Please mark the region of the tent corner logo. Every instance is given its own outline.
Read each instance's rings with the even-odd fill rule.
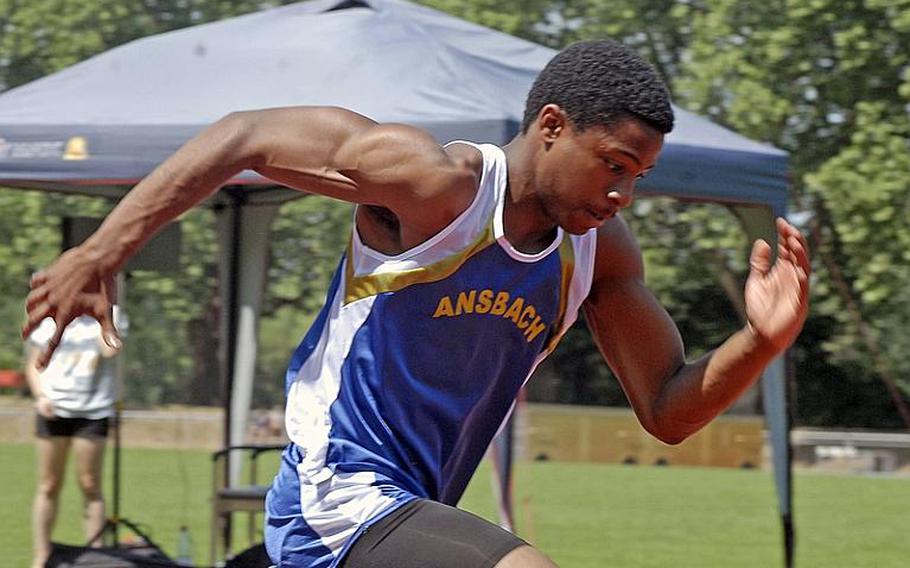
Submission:
[[[84,160],[89,157],[88,144],[86,139],[81,136],[75,136],[70,138],[66,143],[63,155],[63,160]]]

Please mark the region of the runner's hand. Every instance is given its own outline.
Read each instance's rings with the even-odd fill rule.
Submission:
[[[51,317],[55,321],[56,329],[45,350],[37,356],[36,366],[40,371],[45,368],[57,346],[67,325],[81,315],[91,316],[101,324],[104,342],[114,349],[120,349],[121,341],[113,322],[112,306],[116,301],[116,285],[113,273],[104,274],[100,263],[95,260],[81,247],[76,247],[66,252],[47,268],[33,275],[30,283],[31,291],[26,300],[27,320],[22,329],[22,336],[25,340],[40,324],[44,318]]]
[[[778,258],[771,264],[771,247],[763,240],[755,241],[750,259],[751,269],[745,288],[746,311],[751,330],[780,350],[789,347],[799,334],[808,311],[809,275],[811,270],[807,243],[804,236],[794,227],[779,217],[776,222],[778,233]]]

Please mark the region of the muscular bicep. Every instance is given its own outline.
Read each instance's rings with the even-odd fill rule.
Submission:
[[[415,224],[445,223],[445,216],[453,217],[469,202],[473,192],[473,173],[451,158],[439,144],[424,131],[404,125],[382,125],[353,112],[337,108],[311,107],[290,107],[251,112],[244,118],[252,123],[250,141],[255,157],[252,168],[263,175],[290,187],[355,203],[381,206],[390,210],[403,222]]]
[[[641,256],[637,245],[623,222],[622,226],[609,228],[600,236],[596,272],[591,292],[583,306],[586,322],[600,351],[618,378],[636,414],[646,429],[652,430],[655,405],[666,382],[685,363],[683,342],[676,326],[664,308],[645,285]]]

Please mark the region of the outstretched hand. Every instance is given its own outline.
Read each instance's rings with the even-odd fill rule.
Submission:
[[[745,290],[746,313],[750,327],[758,336],[780,350],[788,348],[799,334],[808,312],[809,276],[811,270],[807,241],[799,231],[782,218],[777,218],[776,223],[778,234],[778,254],[775,263],[771,263],[771,249],[768,243],[760,239],[754,243],[750,259],[751,267]]]
[[[76,247],[66,252],[47,268],[33,275],[30,283],[31,291],[26,300],[27,319],[22,329],[22,336],[25,340],[40,324],[43,319],[50,316],[55,321],[56,329],[45,350],[39,354],[36,363],[39,370],[44,370],[61,339],[64,331],[68,324],[81,315],[91,316],[101,324],[104,342],[113,349],[118,350],[122,342],[113,322],[112,306],[116,301],[116,285],[113,273],[105,274],[99,263],[93,261],[82,247]]]

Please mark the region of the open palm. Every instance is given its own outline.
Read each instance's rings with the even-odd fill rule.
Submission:
[[[781,350],[790,346],[799,334],[808,311],[808,299],[810,266],[808,248],[804,236],[795,228],[780,217],[776,222],[778,234],[778,257],[772,264],[770,246],[763,240],[755,241],[750,258],[751,270],[745,287],[746,314],[750,325],[757,334]]]

